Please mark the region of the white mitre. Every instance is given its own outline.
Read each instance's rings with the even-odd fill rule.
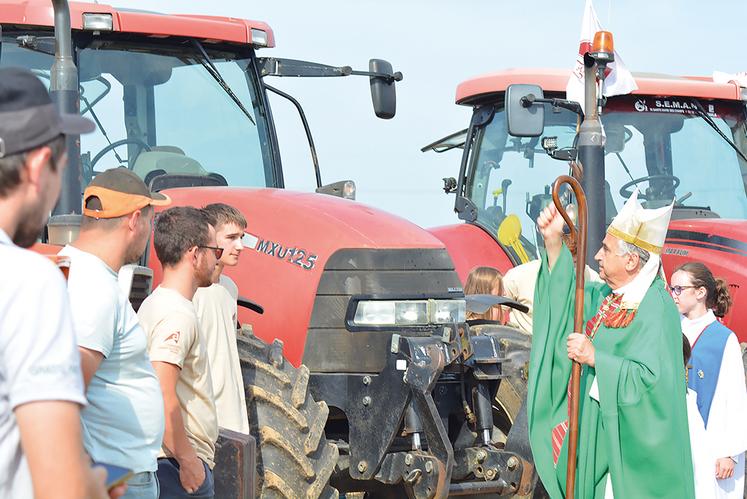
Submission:
[[[662,248],[664,244],[673,207],[673,204],[657,209],[644,209],[638,201],[638,190],[636,189],[609,226],[607,232],[614,236],[649,252],[657,255],[661,254]]]
[[[658,273],[662,272],[662,278],[666,279],[661,268],[660,256],[665,240],[674,203],[668,206],[656,209],[644,209],[638,201],[638,190],[636,189],[609,226],[606,232],[614,236],[649,252],[650,257],[639,273],[630,283],[614,291],[616,293],[623,293],[622,308],[636,310]]]

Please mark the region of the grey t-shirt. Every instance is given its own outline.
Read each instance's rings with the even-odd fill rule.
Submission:
[[[85,405],[78,352],[72,326],[64,278],[52,262],[38,254],[15,246],[4,231],[0,230],[0,335],[0,498],[33,498],[33,488],[27,463],[21,447],[20,434],[13,410],[24,404],[45,401],[67,401]]]

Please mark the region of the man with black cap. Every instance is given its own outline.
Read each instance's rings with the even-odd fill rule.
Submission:
[[[0,332],[0,481],[0,497],[73,498],[87,497],[106,498],[105,482],[106,472],[100,468],[92,469],[83,449],[80,422],[80,407],[86,405],[78,357],[63,275],[48,259],[25,249],[35,243],[59,195],[62,173],[66,161],[65,135],[93,132],[93,123],[78,116],[59,115],[42,83],[29,71],[14,68],[0,69]]]
[[[123,265],[137,262],[144,252],[150,235],[154,214],[153,206],[164,206],[170,204],[168,196],[151,192],[136,174],[125,168],[114,168],[98,174],[88,186],[83,194],[83,216],[78,238],[59,253],[70,258],[68,289],[89,405],[82,412],[85,448],[93,460],[123,467],[134,472],[128,483],[125,499],[158,499],[157,458],[163,437],[164,423],[163,400],[158,379],[150,362],[147,350],[147,337],[127,296],[118,284],[118,272]]]

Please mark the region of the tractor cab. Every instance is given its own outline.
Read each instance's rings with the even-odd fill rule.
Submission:
[[[166,37],[155,44],[151,36],[85,31],[76,31],[73,37],[73,48],[77,60],[81,114],[93,120],[97,126],[94,133],[80,137],[80,165],[83,189],[98,172],[121,166],[127,167],[156,188],[207,185],[213,186],[226,185],[250,187],[283,187],[282,173],[275,165],[272,149],[267,147],[270,129],[256,69],[256,59],[251,45],[205,43],[180,37]],[[48,86],[54,58],[54,39],[52,31],[18,27],[3,29],[0,65],[25,67],[31,70]]]
[[[745,112],[745,90],[736,83],[718,83],[709,78],[635,74],[638,89],[632,94],[605,98],[599,117],[603,132],[603,168],[593,193],[599,201],[590,206],[589,216],[605,228],[637,187],[642,205],[651,209],[675,203],[663,256],[665,270],[669,272],[685,261],[700,260],[731,283],[732,295],[737,302],[746,279],[741,262],[747,258],[747,116]],[[551,185],[560,174],[589,175],[579,158],[579,129],[582,118],[564,98],[570,72],[557,70],[509,70],[470,79],[457,88],[457,103],[474,107],[469,128],[422,148],[440,153],[458,149],[463,153],[458,177],[445,179],[445,191],[456,194],[455,210],[467,226],[446,226],[431,230],[446,244],[456,261],[460,276],[476,265],[491,265],[503,270],[538,257],[542,242],[534,223],[542,208],[551,202]],[[747,318],[736,306],[726,319],[736,324]],[[502,249],[498,256],[490,255],[489,246],[499,243]],[[534,121],[539,123],[531,133],[521,132]],[[521,101],[529,95],[536,103],[526,107]],[[590,256],[597,248],[588,248]]]
[[[648,76],[638,78],[639,86],[657,85],[661,93],[610,97],[607,101],[601,116],[605,137],[605,171],[604,194],[607,225],[636,187],[644,207],[655,208],[675,202],[673,219],[714,218],[745,220],[747,216],[747,197],[744,179],[747,174],[747,129],[745,123],[745,107],[737,90],[732,85],[730,99],[696,93],[671,92],[689,84],[707,89],[707,84],[692,80]],[[542,239],[535,229],[535,221],[542,208],[551,202],[551,184],[557,176],[567,172],[569,159],[575,152],[579,115],[565,108],[545,106],[543,132],[537,137],[511,136],[506,115],[505,89],[515,82],[532,80],[511,71],[465,82],[459,89],[459,103],[474,105],[472,127],[422,148],[439,152],[460,149],[464,156],[462,191],[457,190],[458,181],[451,183],[457,195],[456,208],[461,217],[481,227],[502,242],[515,261],[538,257]],[[544,97],[564,97],[557,83],[568,81],[557,72],[544,74]],[[471,95],[478,83],[491,79],[496,85],[493,92]],[[674,82],[674,88],[664,91],[669,82]]]

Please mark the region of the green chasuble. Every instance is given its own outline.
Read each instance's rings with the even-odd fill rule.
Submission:
[[[583,365],[581,374],[577,487],[575,497],[582,499],[604,498],[606,481],[609,472],[615,499],[673,498],[686,499],[695,497],[686,407],[686,387],[679,314],[661,279],[657,277],[646,293],[632,321],[627,327],[613,328],[601,324],[593,341],[595,348],[595,368]],[[575,273],[570,252],[564,247],[551,273],[544,255],[535,291],[533,333],[527,402],[530,442],[537,470],[548,493],[555,499],[565,497],[568,435],[563,441],[557,466],[553,463],[551,430],[568,418],[567,394],[572,364],[567,355],[566,338],[573,329]],[[596,314],[602,301],[612,291],[605,283],[586,284],[584,320],[588,321]],[[588,395],[595,376],[598,384],[598,400]]]

